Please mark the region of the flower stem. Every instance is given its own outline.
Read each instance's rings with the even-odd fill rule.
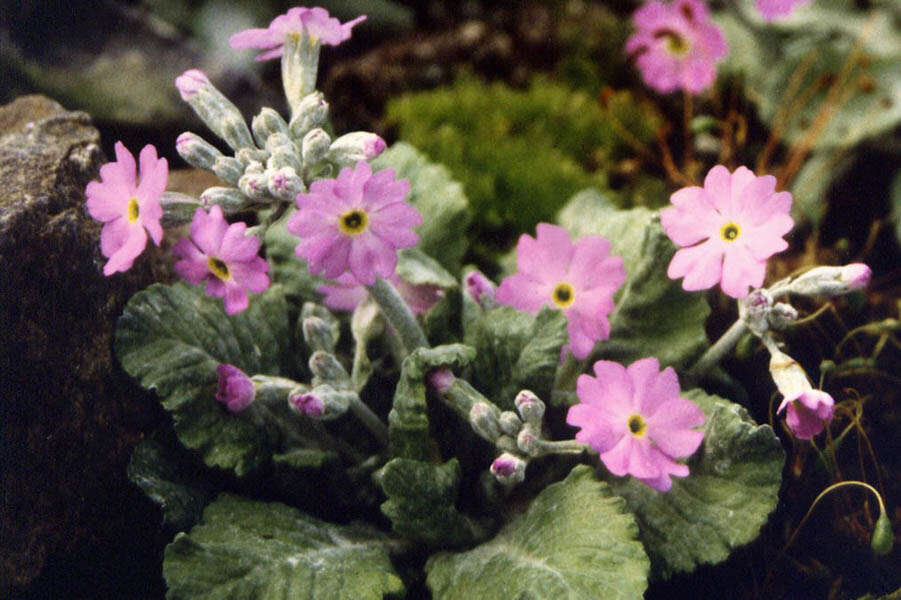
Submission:
[[[380,420],[376,414],[356,396],[351,402],[349,407],[351,411],[367,428],[376,438],[381,445],[385,446],[388,442],[388,429]]]
[[[375,283],[368,288],[371,297],[375,300],[385,317],[398,333],[408,354],[419,347],[430,347],[425,335],[408,306],[402,299],[392,284],[377,276]]]
[[[581,454],[583,451],[590,450],[590,446],[576,440],[563,440],[557,441],[537,440],[536,443],[540,452],[538,456],[550,454]]]
[[[740,317],[701,357],[686,373],[687,380],[698,381],[711,370],[731,351],[748,329],[746,322]]]

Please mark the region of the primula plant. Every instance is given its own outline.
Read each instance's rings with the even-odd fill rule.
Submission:
[[[799,318],[793,300],[839,296],[866,287],[872,274],[865,264],[814,267],[767,284],[767,260],[788,248],[793,197],[771,175],[711,162],[702,184],[673,188],[667,207],[618,209],[595,189],[576,194],[556,217],[522,234],[495,281],[463,260],[470,209],[462,189],[445,170],[402,141],[390,146],[370,131],[331,134],[328,101],[316,87],[320,50],[347,40],[364,16],[342,24],[321,8],[297,7],[265,27],[233,34],[232,48],[262,50],[256,60],[279,59],[289,116],[264,106],[248,125],[238,109],[196,68],[174,81],[180,94],[229,152],[188,131],[177,138],[174,148],[190,165],[213,172],[223,182],[195,197],[166,191],[167,163],[146,145],[137,162],[123,144],[86,191],[88,212],[103,224],[100,242],[106,276],[129,269],[151,239],[159,246],[165,226],[182,234],[172,248],[180,283],[154,285],[132,297],[116,327],[115,350],[125,370],[158,398],[172,417],[175,437],[160,431],[136,448],[130,476],[162,509],[176,535],[165,551],[163,571],[171,598],[371,598],[430,595],[436,598],[640,598],[651,582],[721,561],[756,538],[778,502],[786,451],[771,424],[759,424],[730,396],[718,366],[742,338],[756,340],[770,353],[771,391],[781,397],[776,425],[800,440],[812,440],[828,429],[837,405],[790,355],[782,336]],[[711,87],[729,46],[701,0],[653,1],[634,13],[634,31],[624,49],[654,92],[696,95]],[[710,298],[734,304],[738,320],[711,344],[705,330]],[[777,19],[802,2],[759,2],[762,20]],[[883,554],[890,548],[883,508],[872,547]]]

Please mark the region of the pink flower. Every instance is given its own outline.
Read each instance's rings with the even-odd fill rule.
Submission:
[[[346,271],[333,282],[317,287],[316,291],[324,295],[323,304],[332,310],[353,311],[366,297],[368,293],[366,288],[355,279],[352,273]],[[412,285],[401,279],[394,273],[389,279],[414,314],[421,314],[426,312],[444,296],[444,291],[436,285]]]
[[[821,390],[809,389],[794,398],[785,397],[777,410],[777,414],[787,409],[786,416],[786,422],[795,437],[802,439],[810,439],[821,432],[826,424],[833,418],[834,401],[830,394]]]
[[[637,31],[627,40],[626,51],[634,56],[646,84],[661,93],[667,93],[680,88],[695,95],[712,85],[716,74],[715,63],[725,57],[728,51],[728,46],[721,31],[711,20],[706,6],[699,0],[676,0],[668,5],[655,0],[645,4],[634,13],[633,18]]]
[[[216,399],[227,407],[230,412],[234,413],[242,411],[248,407],[254,400],[255,394],[253,383],[243,371],[231,364],[221,364],[217,366],[218,378],[218,387],[216,395]]]
[[[242,31],[231,36],[228,41],[233,49],[254,48],[267,50],[256,57],[257,62],[281,57],[286,37],[290,35],[301,36],[306,29],[312,41],[328,45],[337,45],[350,38],[352,27],[366,19],[364,15],[342,25],[337,18],[331,18],[327,10],[319,7],[310,8],[296,7],[288,10],[287,14],[276,16],[266,29],[257,28]]]
[[[291,216],[287,225],[288,231],[302,238],[294,253],[306,260],[312,273],[335,279],[348,269],[361,284],[370,285],[375,283],[376,276],[389,278],[394,274],[397,261],[397,249],[414,246],[419,238],[411,229],[422,222],[419,212],[403,200],[409,190],[409,182],[405,180],[396,181],[394,169],[386,169],[373,174],[369,165],[362,160],[353,168],[348,167],[341,170],[337,179],[317,180],[311,184],[309,193],[302,193],[297,196],[298,211]]]
[[[119,140],[115,145],[116,161],[103,165],[100,170],[101,182],[92,181],[86,186],[87,208],[92,218],[104,223],[101,233],[101,249],[103,256],[110,258],[102,270],[106,276],[121,271],[127,271],[145,248],[148,233],[156,245],[160,244],[164,232],[160,224],[163,213],[160,200],[167,184],[168,166],[165,158],[158,158],[155,147],[147,144],[140,153],[140,177],[136,179],[136,163],[134,157]]]
[[[225,312],[230,315],[244,310],[250,305],[246,289],[257,294],[269,287],[268,263],[257,255],[260,243],[257,237],[245,235],[246,224],[241,222],[228,225],[219,206],[215,204],[208,215],[203,208],[197,208],[191,224],[191,239],[183,238],[173,247],[172,253],[183,260],[175,262],[174,269],[194,286],[206,281],[206,292],[213,297],[225,298]]]
[[[811,0],[756,0],[756,6],[765,21],[769,22],[790,15],[796,6],[806,4]]]
[[[694,186],[681,189],[671,196],[672,206],[661,211],[661,222],[666,233],[675,244],[682,247],[674,256],[668,268],[668,276],[673,279],[684,277],[683,288],[688,291],[707,289],[719,283],[726,294],[735,298],[747,296],[749,287],[762,286],[768,257],[787,248],[787,242],[781,238],[794,226],[789,212],[793,197],[789,192],[775,192],[776,179],[771,176],[756,177],[748,168],[740,167],[732,174],[724,166],[716,165],[706,176],[703,188]]]
[[[559,226],[542,223],[537,226],[537,239],[523,233],[517,244],[517,273],[505,279],[497,289],[495,296],[496,301],[535,314],[544,306],[562,309],[567,318],[571,350],[575,358],[584,359],[589,355],[596,341],[609,338],[610,329],[608,314],[614,309],[613,294],[626,281],[622,258],[609,255],[610,243],[602,236],[585,236],[573,244],[567,231]]]
[[[631,474],[657,491],[668,491],[671,486],[670,476],[683,477],[689,475],[689,467],[672,459],[690,456],[699,446],[704,436],[704,432],[693,429],[705,423],[705,416],[697,405],[681,397],[677,375],[670,366],[660,372],[657,358],[645,358],[636,361],[627,368],[611,361],[597,361],[594,365],[595,376],[581,375],[577,381],[577,392],[580,402],[569,409],[566,422],[581,429],[575,436],[577,440],[587,444],[597,451],[608,470],[616,476]]]

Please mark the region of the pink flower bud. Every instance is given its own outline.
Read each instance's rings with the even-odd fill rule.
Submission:
[[[474,270],[466,275],[465,282],[466,291],[476,302],[484,307],[487,302],[492,302],[494,299],[496,287],[494,283],[479,270]]]
[[[216,399],[225,405],[230,412],[234,413],[242,411],[252,403],[255,395],[253,383],[245,373],[233,365],[227,364],[221,364],[217,366],[218,378],[218,387],[216,395]]]
[[[203,87],[211,84],[208,78],[203,72],[198,69],[190,69],[175,79],[175,84],[183,100],[190,101],[199,91]]]
[[[430,387],[440,394],[446,393],[454,382],[456,378],[449,368],[443,367],[429,372],[426,378],[427,384]]]
[[[844,267],[842,274],[842,279],[847,285],[849,290],[860,290],[868,287],[872,277],[872,271],[868,265],[861,263],[852,263]]]
[[[523,481],[525,477],[526,462],[521,459],[509,453],[504,453],[493,461],[490,467],[490,471],[499,482],[506,485],[514,485]]]
[[[312,393],[303,393],[301,394],[294,394],[289,397],[289,402],[292,407],[302,414],[312,417],[319,417],[323,415],[324,411],[324,404],[321,398]]]

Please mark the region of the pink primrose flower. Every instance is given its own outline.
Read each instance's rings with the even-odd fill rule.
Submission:
[[[756,0],[756,6],[765,21],[770,22],[777,19],[788,16],[792,13],[796,6],[806,4],[811,0]]]
[[[823,431],[825,424],[831,421],[834,408],[834,401],[830,394],[821,390],[808,389],[794,398],[785,397],[776,412],[780,413],[786,409],[786,423],[796,438],[803,439],[810,439]]]
[[[242,411],[248,407],[254,400],[255,394],[253,383],[243,371],[231,364],[221,364],[217,366],[218,378],[218,387],[216,395],[216,399],[225,405],[230,412],[234,413]]]
[[[667,235],[680,248],[668,266],[668,276],[673,279],[684,277],[682,287],[688,291],[707,289],[719,283],[725,293],[734,298],[745,297],[749,288],[762,286],[768,257],[785,249],[789,244],[781,237],[793,227],[793,221],[789,214],[792,198],[789,192],[775,192],[776,179],[769,175],[758,177],[745,167],[739,167],[733,174],[720,164],[710,170],[705,179],[703,188],[694,186],[681,189],[671,196],[672,206],[661,210],[661,223]]]
[[[225,312],[230,315],[243,311],[249,306],[248,290],[257,294],[268,288],[270,282],[267,273],[269,267],[267,262],[257,255],[260,244],[258,237],[245,235],[247,224],[240,222],[229,225],[225,220],[222,210],[218,205],[214,205],[208,214],[203,208],[197,208],[191,224],[191,239],[183,238],[173,247],[172,253],[181,259],[174,264],[175,270],[190,283],[198,285],[206,281],[205,292],[212,296],[225,299]]]
[[[316,291],[324,295],[323,304],[332,310],[353,311],[366,297],[368,293],[366,288],[355,279],[352,273],[346,271],[334,281],[317,287]],[[436,285],[412,285],[398,277],[396,273],[387,279],[394,285],[401,297],[407,304],[414,314],[421,314],[426,312],[444,296],[444,291]]]
[[[349,269],[357,281],[365,285],[374,285],[377,275],[388,279],[394,274],[397,261],[397,249],[414,246],[418,241],[418,235],[411,229],[423,221],[416,209],[403,200],[409,190],[409,182],[405,180],[396,181],[394,169],[387,169],[374,173],[366,162],[360,160],[355,167],[342,169],[336,179],[317,180],[311,184],[309,193],[297,194],[298,211],[289,218],[287,229],[302,239],[295,249],[296,255],[306,260],[312,273],[335,279]]]
[[[695,95],[711,86],[716,76],[715,63],[727,56],[728,46],[722,33],[716,25],[712,23],[707,7],[699,0],[677,0],[668,4],[655,0],[645,4],[632,15],[636,31],[626,42],[626,51],[634,56],[644,81],[648,86],[661,93],[668,93],[680,88]]]
[[[166,158],[158,158],[155,147],[148,144],[140,152],[140,177],[136,177],[136,163],[134,157],[119,140],[115,145],[116,161],[103,165],[100,170],[101,182],[93,181],[86,186],[87,209],[92,218],[104,223],[101,232],[101,252],[108,260],[103,269],[105,275],[127,271],[145,248],[148,234],[157,246],[164,236],[160,223],[163,213],[160,200],[167,184],[168,166]]]
[[[625,368],[616,362],[598,361],[594,364],[595,376],[581,375],[577,381],[577,394],[580,402],[568,409],[567,423],[581,429],[575,436],[577,440],[589,445],[600,454],[600,458],[610,472],[618,476],[630,474],[658,491],[668,491],[671,486],[670,476],[683,477],[689,475],[689,467],[672,459],[690,456],[701,444],[704,433],[693,429],[704,424],[705,416],[696,404],[680,396],[679,382],[674,370],[669,366],[661,372],[656,358],[643,358]]]
[[[496,302],[535,314],[544,306],[562,309],[567,318],[571,352],[577,359],[584,359],[589,355],[596,341],[609,338],[610,329],[608,314],[614,309],[613,294],[624,283],[626,275],[622,259],[609,254],[610,242],[601,236],[585,236],[573,244],[567,231],[563,227],[542,223],[536,228],[536,239],[524,233],[517,243],[517,273],[505,279],[498,288],[495,295]]]
[[[229,39],[230,46],[235,49],[254,48],[267,50],[256,57],[257,62],[281,57],[286,36],[300,36],[305,29],[313,41],[328,45],[337,45],[351,37],[351,28],[366,19],[365,14],[343,24],[337,19],[331,17],[326,9],[318,7],[311,8],[303,7],[295,7],[288,10],[286,14],[275,17],[267,28],[248,29],[232,35]]]

